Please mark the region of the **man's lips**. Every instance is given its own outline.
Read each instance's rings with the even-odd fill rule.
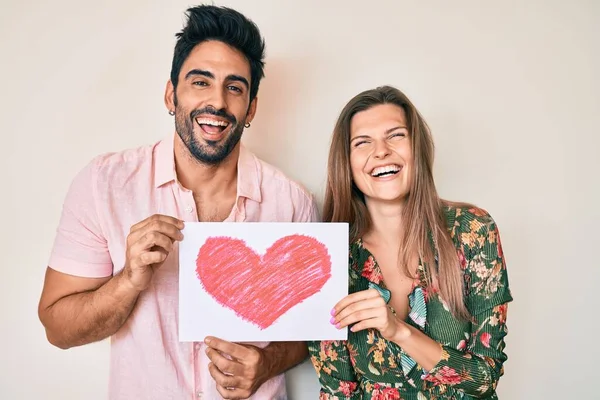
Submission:
[[[212,118],[202,117],[196,117],[196,122],[202,129],[204,131],[209,134],[213,134],[215,135],[220,133],[224,131],[230,124],[230,122],[224,120]]]

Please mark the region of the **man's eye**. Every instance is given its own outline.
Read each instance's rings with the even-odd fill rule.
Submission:
[[[202,86],[206,86],[207,84],[206,82],[202,81],[197,81],[192,83],[194,84],[192,85]]]
[[[231,86],[227,87],[230,88],[228,89],[236,92],[241,93],[242,91],[241,89],[235,86]]]

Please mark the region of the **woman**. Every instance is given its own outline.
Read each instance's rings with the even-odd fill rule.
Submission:
[[[327,189],[324,207],[324,221],[350,223],[350,294],[335,305],[330,322],[340,329],[349,329],[347,341],[309,342],[312,361],[321,382],[321,399],[497,399],[495,391],[498,380],[503,373],[507,305],[511,297],[498,231],[492,218],[484,211],[468,204],[449,203],[438,198],[432,174],[434,146],[426,123],[408,98],[397,89],[386,86],[360,93],[345,106],[336,124],[329,156]]]

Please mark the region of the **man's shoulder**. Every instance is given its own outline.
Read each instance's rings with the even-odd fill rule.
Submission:
[[[312,193],[302,184],[289,176],[277,167],[253,154],[253,156],[260,167],[262,182],[262,189],[276,191],[281,194],[288,192],[293,196],[308,202],[313,202],[314,200]]]
[[[141,164],[151,161],[154,149],[159,142],[157,143],[147,144],[135,147],[128,148],[118,151],[106,152],[96,155],[91,161],[96,167],[101,169],[118,167]]]
[[[87,167],[91,168],[97,177],[105,179],[113,179],[120,176],[131,178],[132,174],[136,174],[142,172],[146,172],[146,167],[150,167],[152,164],[154,149],[159,142],[125,149],[119,151],[107,152],[101,153],[92,158]]]

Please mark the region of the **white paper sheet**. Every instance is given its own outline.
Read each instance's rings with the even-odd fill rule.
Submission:
[[[348,223],[193,223],[187,222],[183,231],[184,237],[179,247],[179,341],[202,341],[209,335],[236,342],[265,341],[347,340],[347,329],[338,330],[330,324],[330,311],[336,303],[348,294]]]

